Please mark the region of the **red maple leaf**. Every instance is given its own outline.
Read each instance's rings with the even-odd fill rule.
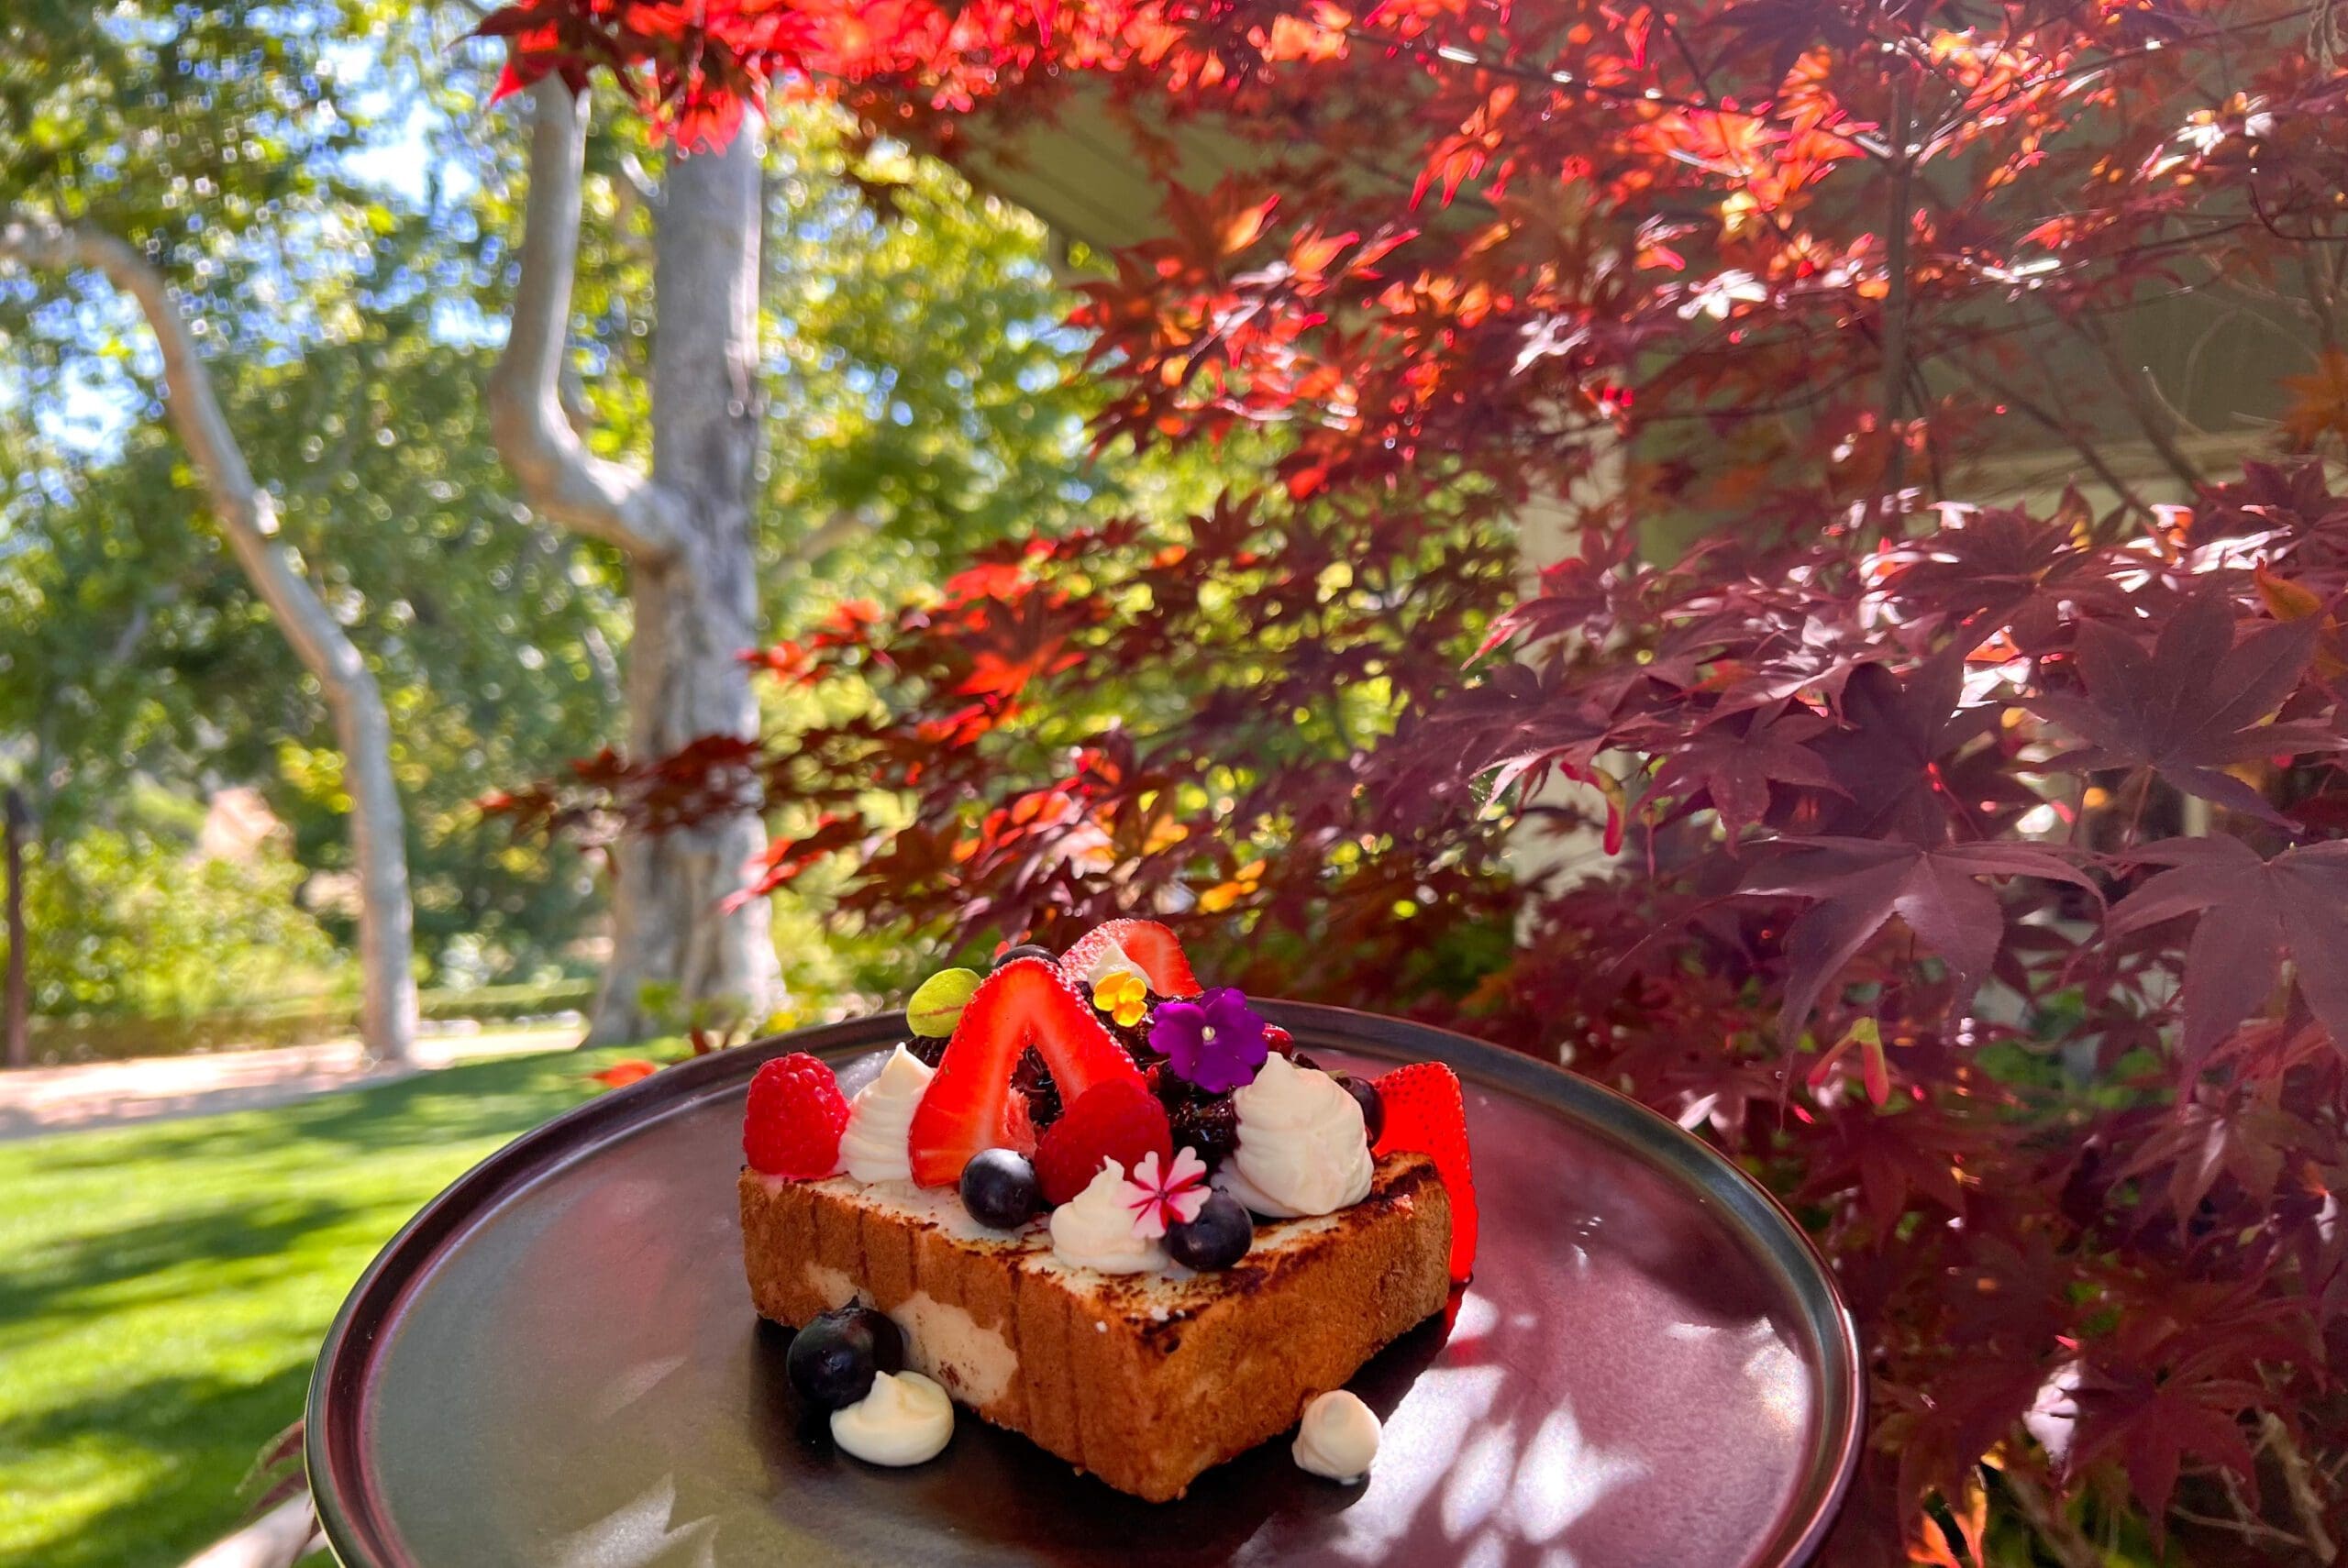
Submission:
[[[2222,769],[2248,759],[2339,748],[2341,741],[2329,726],[2297,720],[2265,723],[2296,687],[2315,649],[2320,626],[2313,621],[2262,622],[2236,643],[2237,618],[2229,599],[2206,591],[2188,599],[2162,626],[2149,652],[2138,640],[2104,621],[2087,621],[2077,631],[2077,668],[2086,694],[2047,693],[2029,700],[2028,706],[2088,742],[2087,748],[2056,759],[2053,766],[2085,771],[2147,767],[2181,790],[2284,826],[2287,822],[2256,790]]]
[[[2074,1397],[2077,1422],[2066,1466],[2074,1474],[2100,1458],[2118,1456],[2157,1535],[2184,1459],[2188,1455],[2229,1468],[2247,1482],[2254,1477],[2254,1458],[2239,1423],[2241,1413],[2267,1400],[2260,1359],[2287,1363],[2307,1355],[2301,1306],[2260,1298],[2242,1285],[2164,1282],[2131,1300],[2110,1340],[2092,1348],[2084,1363]]]
[[[2189,914],[2198,918],[2185,955],[2183,1052],[2187,1061],[2196,1061],[2272,995],[2286,952],[2293,959],[2298,991],[2340,1047],[2348,1051],[2348,841],[2291,847],[2265,861],[2249,845],[2230,836],[2166,839],[2132,853],[2132,859],[2169,867],[2150,878],[2111,910],[2105,933],[2115,941]]]
[[[590,1079],[611,1088],[624,1088],[651,1076],[659,1070],[659,1064],[644,1059],[629,1058],[617,1061],[594,1073],[587,1075]]]
[[[1832,1120],[1797,1196],[1811,1201],[1855,1187],[1861,1206],[1882,1239],[1889,1238],[1901,1217],[1920,1196],[1960,1215],[1966,1209],[1963,1171],[1968,1158],[1983,1150],[1981,1138],[1927,1107],[1916,1107],[1888,1115],[1860,1107]]]
[[[1795,1039],[1822,993],[1895,914],[1949,966],[1958,1006],[1968,1000],[1995,957],[2006,923],[2002,906],[1980,878],[2022,876],[2062,880],[2095,892],[2095,884],[2054,851],[2009,842],[1949,845],[1929,849],[1903,841],[1825,837],[1778,841],[1779,850],[1750,871],[1737,889],[1744,895],[1805,898],[1812,903],[1789,928],[1785,939],[1789,968],[1778,1028],[1784,1039]]]
[[[964,612],[970,624],[969,670],[954,689],[959,696],[1001,699],[1013,697],[1036,677],[1066,667],[1077,657],[1066,651],[1068,627],[1047,594],[1029,591],[1016,603],[990,599],[974,602]]]
[[[2240,1098],[2225,1095],[2210,1085],[2197,1085],[2192,1094],[2166,1114],[2116,1174],[2122,1179],[2135,1179],[2166,1171],[2168,1207],[2181,1222],[2193,1214],[2221,1176],[2230,1176],[2248,1198],[2264,1208],[2272,1201],[2283,1174],[2287,1151],[2316,1143],[2316,1129],[2281,1105],[2279,1081],[2268,1078]]]
[[[2286,440],[2295,451],[2313,447],[2325,435],[2348,436],[2348,354],[2335,348],[2325,348],[2319,356],[2316,370],[2303,375],[2281,377],[2281,386],[2290,396],[2290,402],[2282,417],[2281,431]]]
[[[1840,795],[1844,791],[1822,760],[1803,744],[1830,728],[1823,717],[1778,705],[1728,714],[1709,723],[1692,737],[1672,745],[1656,776],[1656,791],[1682,797],[1681,811],[1711,805],[1733,842],[1742,828],[1767,818],[1772,803],[1771,783],[1808,787]]]
[[[1859,836],[1898,836],[1921,845],[1939,844],[1951,836],[1953,821],[1971,825],[1973,837],[2004,812],[2038,802],[2018,781],[1995,770],[1960,767],[1958,754],[1996,729],[2005,710],[1995,702],[1960,708],[1964,674],[1963,651],[1953,647],[1901,678],[1882,663],[1862,663],[1850,671],[1839,702],[1843,725],[1811,744],[1839,786],[1842,799],[1825,801],[1815,823],[1824,834]]]
[[[1967,624],[1983,638],[1995,630],[2006,630],[2019,652],[2034,655],[2059,645],[2066,623],[2085,609],[2106,614],[2116,613],[2126,600],[2114,577],[2118,565],[2110,553],[2081,544],[2072,516],[2061,511],[2043,523],[2018,510],[1990,509],[1959,518],[1924,539],[1904,542],[1886,554],[1890,569],[1882,585],[1888,595]]]

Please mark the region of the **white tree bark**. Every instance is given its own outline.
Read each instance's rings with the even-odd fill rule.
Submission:
[[[39,269],[96,271],[137,303],[155,337],[162,362],[167,412],[201,478],[220,526],[251,584],[304,665],[318,681],[331,711],[345,761],[344,783],[350,801],[352,859],[360,888],[359,944],[362,974],[361,1037],[371,1057],[404,1066],[413,1056],[417,1005],[412,968],[412,916],[401,807],[389,760],[389,722],[377,685],[360,653],[274,536],[279,528],[274,499],[256,483],[217,401],[192,334],[160,272],[121,238],[94,230],[14,217],[0,226],[0,258]]]
[[[311,1496],[305,1488],[272,1508],[257,1520],[189,1560],[183,1568],[291,1568],[311,1551],[324,1548]]]
[[[619,547],[628,557],[636,621],[628,657],[626,750],[633,760],[656,760],[705,736],[754,737],[758,707],[738,654],[754,644],[758,628],[751,509],[763,409],[757,338],[762,218],[761,136],[753,116],[725,151],[677,159],[655,215],[654,453],[649,475],[591,454],[560,403],[581,203],[586,105],[551,77],[533,88],[533,127],[520,274],[506,348],[489,385],[493,435],[528,502],[554,521]],[[665,991],[681,1008],[757,1022],[773,1009],[781,989],[765,901],[725,909],[766,841],[758,815],[748,811],[684,831],[624,837],[614,856],[614,950],[588,1036],[591,1044],[638,1039],[662,1024],[648,994]]]

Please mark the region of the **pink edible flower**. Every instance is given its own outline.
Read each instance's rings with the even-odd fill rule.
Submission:
[[[1135,1233],[1148,1239],[1163,1238],[1171,1223],[1193,1221],[1210,1195],[1206,1165],[1195,1151],[1186,1146],[1176,1154],[1162,1179],[1159,1171],[1159,1158],[1155,1150],[1146,1154],[1124,1180],[1120,1195],[1134,1216]]]

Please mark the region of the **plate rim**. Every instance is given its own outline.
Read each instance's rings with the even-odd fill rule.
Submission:
[[[375,1333],[395,1315],[408,1289],[478,1212],[581,1158],[613,1137],[732,1087],[769,1057],[798,1050],[819,1055],[872,1049],[904,1032],[902,1010],[802,1028],[696,1057],[581,1103],[522,1133],[480,1160],[419,1209],[371,1260],[338,1308],[320,1345],[305,1402],[304,1462],[321,1532],[343,1568],[425,1568],[398,1552],[365,1476],[360,1397]],[[1752,1562],[1768,1568],[1795,1568],[1810,1560],[1830,1531],[1851,1484],[1866,1433],[1866,1369],[1856,1325],[1830,1264],[1785,1205],[1722,1152],[1662,1114],[1565,1066],[1430,1023],[1328,1004],[1251,998],[1267,1018],[1300,1035],[1328,1036],[1329,1043],[1399,1060],[1441,1060],[1466,1078],[1561,1109],[1719,1198],[1802,1309],[1820,1351],[1824,1408],[1811,1463]]]

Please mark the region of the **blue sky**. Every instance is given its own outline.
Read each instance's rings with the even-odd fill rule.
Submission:
[[[93,341],[118,333],[131,351],[128,362],[86,358],[74,360],[31,414],[43,440],[87,462],[107,461],[135,422],[161,366],[150,335],[127,304],[100,293],[86,293],[73,309],[76,333]],[[381,83],[342,100],[364,128],[366,146],[341,161],[348,177],[412,205],[426,199],[435,110],[404,68],[382,69],[382,60],[371,42],[360,40],[331,46],[325,60],[340,81]],[[22,407],[30,396],[13,378],[0,378],[0,411]],[[445,193],[460,200],[470,188],[471,173],[458,167],[442,170]],[[475,336],[484,323],[450,320],[451,336]]]

